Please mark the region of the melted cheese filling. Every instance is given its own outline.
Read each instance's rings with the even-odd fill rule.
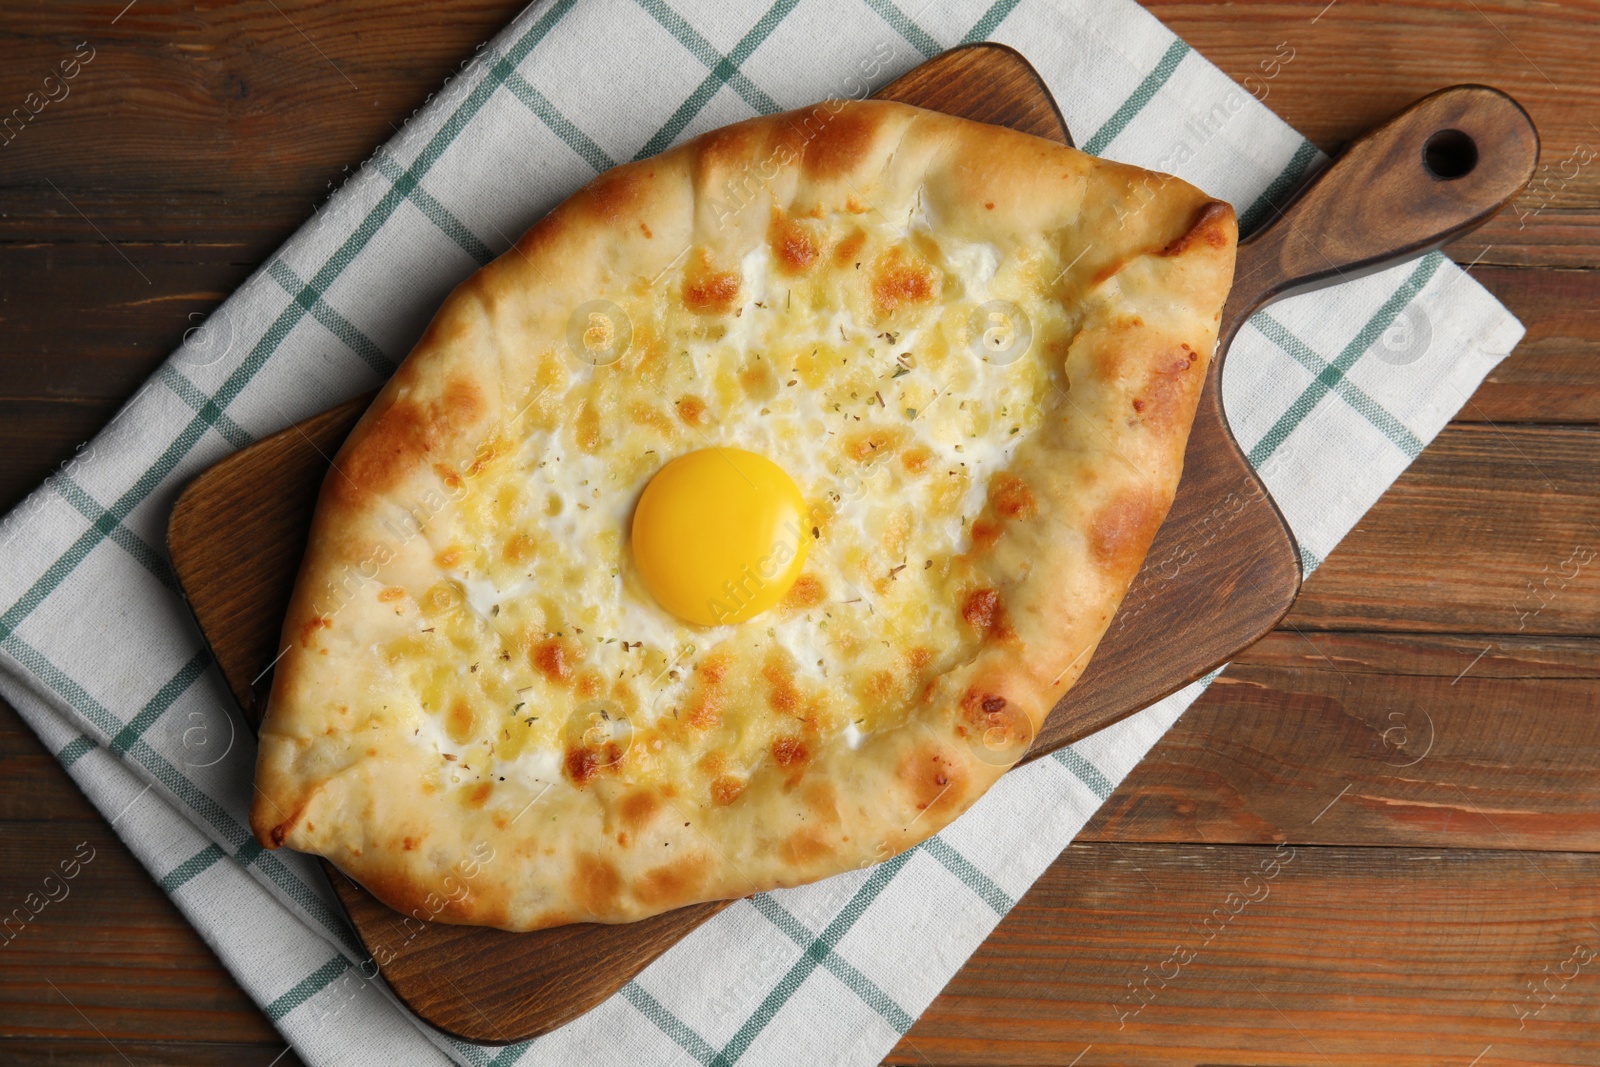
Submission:
[[[963,620],[950,561],[973,548],[972,527],[985,505],[991,481],[1057,398],[1069,321],[1049,289],[1060,266],[1054,249],[1003,258],[991,245],[936,243],[926,221],[913,214],[909,238],[872,214],[784,221],[799,242],[766,241],[736,264],[712,264],[692,252],[666,278],[632,283],[611,294],[628,317],[632,339],[620,360],[593,367],[554,342],[520,411],[508,411],[461,477],[466,487],[423,528],[441,577],[430,589],[378,592],[397,613],[415,617],[416,630],[373,651],[385,665],[376,701],[386,717],[440,757],[431,788],[492,782],[584,784],[596,774],[704,785],[695,803],[731,803],[763,762],[787,766],[832,743],[856,748],[875,732],[896,728],[928,680],[973,656],[983,637]],[[770,458],[792,476],[809,506],[809,556],[801,578],[779,606],[737,625],[700,629],[669,615],[643,588],[628,552],[630,513],[644,486],[666,461],[717,444],[737,446]],[[1002,299],[1027,308],[1026,355],[1003,359],[1015,323],[990,336],[983,309]]]

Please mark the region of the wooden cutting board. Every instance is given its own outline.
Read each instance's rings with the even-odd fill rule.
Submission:
[[[1355,144],[1240,250],[1234,290],[1222,317],[1221,337],[1194,424],[1177,499],[1121,609],[1081,680],[1051,713],[1025,760],[1036,759],[1149,705],[1221,665],[1277,624],[1295,599],[1300,581],[1299,553],[1287,526],[1229,432],[1220,399],[1220,375],[1228,343],[1249,314],[1272,299],[1413,258],[1484,221],[1523,187],[1537,162],[1537,136],[1523,111],[1507,96],[1483,87],[1461,87],[1436,93]],[[727,905],[705,903],[627,925],[582,924],[525,934],[435,923],[393,912],[336,869],[324,864],[354,926],[394,992],[430,1024],[470,1042],[509,1043],[546,1033],[598,1004],[679,939]],[[257,723],[278,649],[279,632],[320,485],[333,455],[370,401],[370,395],[350,401],[233,454],[192,481],[175,504],[167,535],[173,567],[212,653],[248,719]],[[876,95],[1071,143],[1065,124],[1041,79],[1018,53],[1001,45],[979,44],[950,51],[912,71]]]

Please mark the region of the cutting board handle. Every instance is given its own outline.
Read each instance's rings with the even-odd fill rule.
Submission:
[[[1434,92],[1352,143],[1286,206],[1239,247],[1234,285],[1223,314],[1219,337],[1226,343],[1253,312],[1275,299],[1368,274],[1419,256],[1479,226],[1513,199],[1533,176],[1539,153],[1539,136],[1526,112],[1510,95],[1483,85],[1461,85]]]

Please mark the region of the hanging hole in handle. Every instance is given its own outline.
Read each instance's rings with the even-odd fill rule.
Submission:
[[[1476,144],[1470,136],[1459,130],[1447,129],[1436,132],[1426,142],[1423,149],[1423,164],[1430,176],[1437,180],[1454,180],[1469,174],[1476,166],[1478,155]]]

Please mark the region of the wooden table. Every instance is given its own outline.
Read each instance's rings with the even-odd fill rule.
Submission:
[[[1600,3],[1440,0],[1399,5],[1349,0],[1210,5],[1160,1],[1153,12],[1327,150],[1437,86],[1479,80],[1513,92],[1542,131],[1546,168],[1513,212],[1448,251],[1528,324],[1528,337],[1310,581],[1286,626],[1250,651],[1187,713],[937,999],[888,1059],[893,1064],[1490,1064],[1600,1062],[1600,959],[1566,974],[1600,947],[1600,277]],[[90,66],[0,154],[0,508],[15,503],[109,418],[195,322],[231,292],[472,48],[506,23],[522,0],[383,5],[367,0],[38,1],[0,11],[0,107],[16,106],[82,40],[96,50]],[[86,840],[98,851],[93,868],[0,955],[0,1061],[295,1064],[280,1038],[9,708],[0,711],[0,901],[31,891],[38,858]],[[1244,879],[1274,854],[1281,865],[1269,883]]]

